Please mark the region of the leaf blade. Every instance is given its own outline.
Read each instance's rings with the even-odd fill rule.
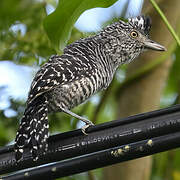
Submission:
[[[97,0],[99,1],[93,0],[75,0],[77,1],[71,0],[61,0],[58,5],[55,11],[49,15],[44,19],[44,28],[47,34],[53,45],[58,52],[59,48],[62,51],[66,44],[70,36],[70,34],[74,24],[80,15],[86,10],[97,7],[101,7],[105,8],[110,6],[116,2],[118,0]]]

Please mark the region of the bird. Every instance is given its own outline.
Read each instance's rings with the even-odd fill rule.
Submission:
[[[165,47],[154,41],[149,38],[149,34],[151,27],[151,20],[149,16],[139,15],[139,16],[130,18],[126,21],[120,20],[104,28],[99,32],[92,36],[78,40],[65,47],[62,55],[52,55],[49,59],[40,69],[36,74],[32,82],[28,96],[25,110],[16,135],[14,149],[16,162],[23,160],[24,149],[28,148],[31,153],[33,161],[37,161],[41,153],[46,153],[48,149],[48,144],[47,140],[49,136],[49,132],[48,113],[63,112],[84,122],[86,124],[82,128],[82,132],[86,135],[86,129],[94,124],[89,120],[70,111],[75,107],[87,100],[90,97],[96,93],[107,88],[110,84],[118,67],[123,64],[130,63],[144,51],[150,49],[158,51],[166,51]]]

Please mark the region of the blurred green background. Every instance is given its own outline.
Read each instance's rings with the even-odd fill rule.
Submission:
[[[96,95],[85,103],[72,110],[80,115],[84,115],[95,123],[101,123],[123,117],[166,107],[180,103],[180,49],[160,17],[148,0],[111,0],[99,2],[86,0],[86,4],[81,0],[76,1],[68,0],[69,5],[67,5],[65,0],[60,0],[59,6],[57,0],[1,0],[0,3],[0,146],[4,146],[13,142],[21,118],[25,107],[25,103],[30,85],[35,73],[39,68],[52,54],[61,53],[61,49],[66,43],[70,43],[80,38],[86,37],[97,32],[101,28],[106,25],[121,18],[125,18],[143,13],[151,16],[153,22],[151,35],[152,39],[166,46],[168,51],[164,53],[152,52],[146,52],[136,61],[129,65],[124,65],[118,69],[113,81],[107,90]],[[180,150],[176,149],[149,157],[123,163],[103,169],[100,169],[61,179],[66,180],[92,180],[101,179],[108,180],[112,179],[131,180],[180,180]],[[63,113],[49,114],[50,124],[50,130],[51,134],[67,131],[81,127],[83,124],[76,119],[70,117]],[[180,32],[180,0],[156,0],[160,7],[178,35]],[[58,12],[49,20],[43,20],[58,6]],[[96,7],[107,7],[113,4],[113,7],[94,9],[87,11],[79,18],[82,12],[88,9]],[[60,6],[62,1],[66,6]],[[53,19],[53,24],[47,22]],[[76,5],[78,6],[80,10],[76,10]],[[75,26],[72,25],[76,22]]]

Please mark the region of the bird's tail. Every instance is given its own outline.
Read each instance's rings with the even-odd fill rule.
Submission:
[[[42,153],[43,152],[47,151],[48,146],[47,141],[47,139],[49,135],[48,130],[49,126],[48,121],[48,108],[47,101],[46,97],[42,96],[39,96],[32,102],[28,104],[20,123],[19,129],[16,136],[15,143],[15,154],[16,160],[17,162],[21,160],[23,156],[23,152],[25,147],[29,148],[31,153],[32,153],[33,159],[33,160],[37,160],[38,159],[38,155]]]

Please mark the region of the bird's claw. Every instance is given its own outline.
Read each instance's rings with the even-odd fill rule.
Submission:
[[[90,126],[94,126],[95,125],[91,122],[87,124],[82,127],[81,130],[84,135],[88,135],[86,132],[86,131]]]

